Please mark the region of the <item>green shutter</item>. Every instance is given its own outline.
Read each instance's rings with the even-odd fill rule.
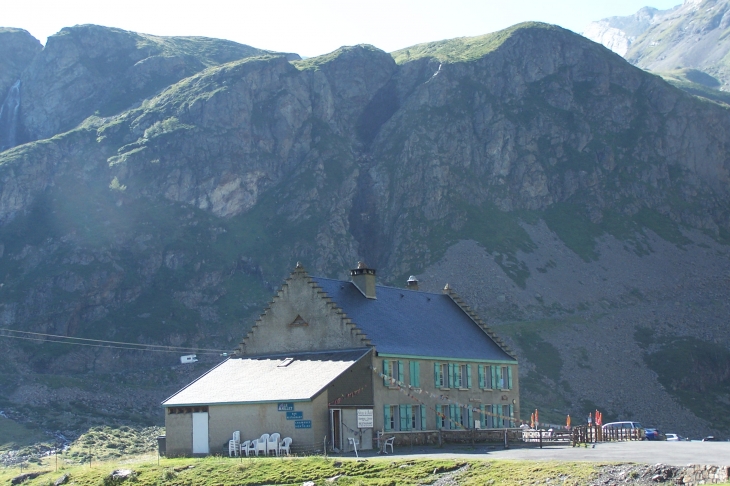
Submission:
[[[416,361],[412,362],[414,366],[413,367],[414,369],[412,377],[411,376],[412,385],[417,388],[420,388],[420,363],[421,362]]]
[[[435,388],[441,388],[440,381],[441,383],[441,378],[440,376],[441,372],[441,368],[440,363],[436,362],[435,364],[434,362],[434,384]]]
[[[468,428],[474,428],[473,415],[473,411],[471,406],[467,408],[468,412],[467,414],[468,418]]]
[[[436,405],[435,409],[436,413],[436,421],[437,429],[442,429],[442,419],[441,415],[443,414],[442,406],[440,405]]]
[[[471,364],[467,364],[466,366],[467,372],[467,388],[470,389],[472,388],[472,368]]]
[[[509,367],[507,368],[508,372],[508,389],[510,389],[510,391],[513,387],[512,376],[512,367]]]
[[[384,373],[383,382],[384,386],[389,386],[389,378],[388,380],[389,372],[389,364],[388,360],[383,359],[383,375]]]
[[[445,383],[447,388],[451,388],[455,386],[454,377],[454,367],[453,363],[449,363],[448,366],[448,381],[449,382]]]
[[[408,415],[407,410],[408,406],[406,405],[399,405],[400,430],[405,431],[409,430]]]
[[[503,411],[503,406],[498,404],[497,406],[496,404],[498,426],[501,428],[505,427],[504,426]]]
[[[484,366],[482,365],[477,365],[478,367],[478,371],[479,387],[482,389],[486,388],[485,387],[484,372]]]
[[[509,407],[509,413],[510,421],[509,423],[510,427],[515,427],[514,414],[514,405],[510,404]]]
[[[481,428],[488,428],[487,425],[487,418],[484,404],[480,405],[480,424]]]
[[[491,387],[489,387],[493,389],[497,388],[497,366],[492,365],[491,367],[490,365],[492,380]]]
[[[426,419],[427,421],[426,412],[426,406],[424,405],[420,405],[421,421],[421,430],[426,430]]]
[[[384,405],[384,429],[385,431],[389,431],[391,430],[390,426],[391,422],[390,407],[389,405]]]
[[[409,382],[411,386],[416,386],[414,385],[415,367],[415,362],[413,361],[409,361]]]
[[[454,428],[455,420],[455,408],[456,408],[454,404],[450,404],[449,407],[449,422],[448,426],[449,430]]]
[[[402,361],[399,360],[397,363],[398,363],[398,371],[397,375],[399,383],[397,384],[402,385],[404,382],[404,371]]]

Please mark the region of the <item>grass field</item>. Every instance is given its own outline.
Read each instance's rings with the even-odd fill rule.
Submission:
[[[596,466],[584,463],[510,461],[418,460],[391,460],[384,458],[362,460],[316,457],[294,458],[242,458],[211,457],[200,459],[161,459],[159,463],[155,456],[139,456],[135,459],[122,462],[100,462],[55,470],[52,457],[29,469],[24,469],[23,474],[38,475],[23,482],[24,485],[50,485],[65,475],[65,483],[82,486],[119,484],[123,481],[112,478],[111,473],[116,470],[125,469],[133,472],[125,482],[139,486],[150,485],[300,485],[310,481],[314,484],[357,485],[404,485],[431,484],[447,475],[459,485],[496,484],[503,485],[560,483],[564,485],[588,485],[597,472]],[[9,484],[22,473],[17,467],[0,470],[0,484]]]

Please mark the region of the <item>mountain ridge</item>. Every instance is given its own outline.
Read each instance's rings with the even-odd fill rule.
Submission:
[[[424,288],[456,282],[472,306],[506,334],[520,354],[524,403],[543,407],[579,415],[599,406],[611,415],[651,421],[653,413],[665,425],[703,433],[730,429],[716,409],[698,409],[691,401],[700,391],[669,379],[656,358],[683,352],[688,339],[727,348],[728,336],[723,324],[729,217],[727,198],[729,111],[720,105],[700,100],[631,65],[603,47],[556,26],[528,23],[491,35],[420,45],[389,54],[369,46],[350,46],[319,58],[296,61],[268,53],[206,67],[160,88],[113,114],[95,113],[89,105],[63,119],[83,119],[70,130],[0,152],[0,320],[7,329],[17,326],[44,333],[226,349],[238,342],[281,279],[301,260],[316,275],[346,278],[346,271],[361,258],[377,269],[383,282],[398,285],[411,273],[423,277]],[[13,359],[0,365],[0,400],[16,413],[29,398],[45,393],[59,410],[74,410],[45,384],[50,370],[64,374],[99,377],[133,391],[135,378],[160,390],[176,388],[185,372],[160,372],[170,364],[162,358],[110,350],[83,351],[0,342]],[[616,355],[632,365],[609,379],[613,384],[632,379],[653,393],[649,404],[627,392],[616,404],[600,390],[592,390],[585,366],[610,372]],[[686,299],[705,322],[657,322]],[[712,298],[662,282],[667,279],[718,287]],[[494,280],[480,292],[469,258],[480,263]],[[599,332],[609,341],[613,356],[594,350],[588,337]],[[719,404],[727,396],[727,377],[713,376]],[[158,403],[146,398],[136,411],[151,418]],[[58,115],[54,123],[36,122],[45,131],[62,124]],[[694,268],[712,268],[706,277],[693,277]],[[111,85],[107,98],[128,93]],[[663,269],[660,254],[678,264]],[[129,420],[116,410],[113,420]],[[52,69],[36,79],[51,78]]]

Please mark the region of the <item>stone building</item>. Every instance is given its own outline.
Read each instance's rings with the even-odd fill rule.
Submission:
[[[351,272],[351,282],[310,276],[299,263],[242,342],[233,356],[164,401],[168,455],[219,454],[234,430],[241,430],[242,441],[275,432],[293,438],[293,450],[321,450],[325,445],[332,450],[348,450],[354,438],[362,449],[374,448],[373,436],[377,431],[397,435],[442,429],[511,428],[519,415],[518,362],[506,347],[447,284],[442,294],[419,291],[416,279],[410,278],[406,289],[376,285],[375,271],[361,264]]]

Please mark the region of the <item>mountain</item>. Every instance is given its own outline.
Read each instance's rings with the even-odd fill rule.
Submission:
[[[418,276],[423,289],[438,291],[448,282],[520,353],[523,409],[540,408],[542,418],[560,423],[567,413],[579,417],[600,406],[607,418],[635,419],[687,435],[730,431],[723,404],[730,400],[730,335],[727,327],[730,211],[728,196],[730,113],[724,106],[698,99],[633,66],[600,45],[555,26],[528,22],[494,34],[421,44],[389,54],[367,45],[343,47],[327,55],[305,60],[233,46],[234,55],[207,48],[213,41],[163,39],[89,25],[62,30],[21,73],[19,125],[26,143],[0,153],[0,320],[3,328],[111,341],[205,348],[197,365],[176,365],[176,355],[3,339],[0,346],[7,359],[0,363],[0,403],[16,421],[39,421],[52,430],[72,430],[94,421],[159,420],[159,400],[237,345],[280,282],[300,260],[312,274],[342,278],[359,259],[378,269],[380,282],[400,286],[411,273]]]
[[[725,93],[730,86],[730,42],[727,37],[730,32],[730,3],[726,0],[685,0],[683,4],[668,10],[661,10],[645,7],[632,16],[608,18],[589,24],[583,33],[586,37],[602,44],[625,58],[634,65],[659,74],[673,84],[693,94],[726,104],[730,103],[730,96]]]

